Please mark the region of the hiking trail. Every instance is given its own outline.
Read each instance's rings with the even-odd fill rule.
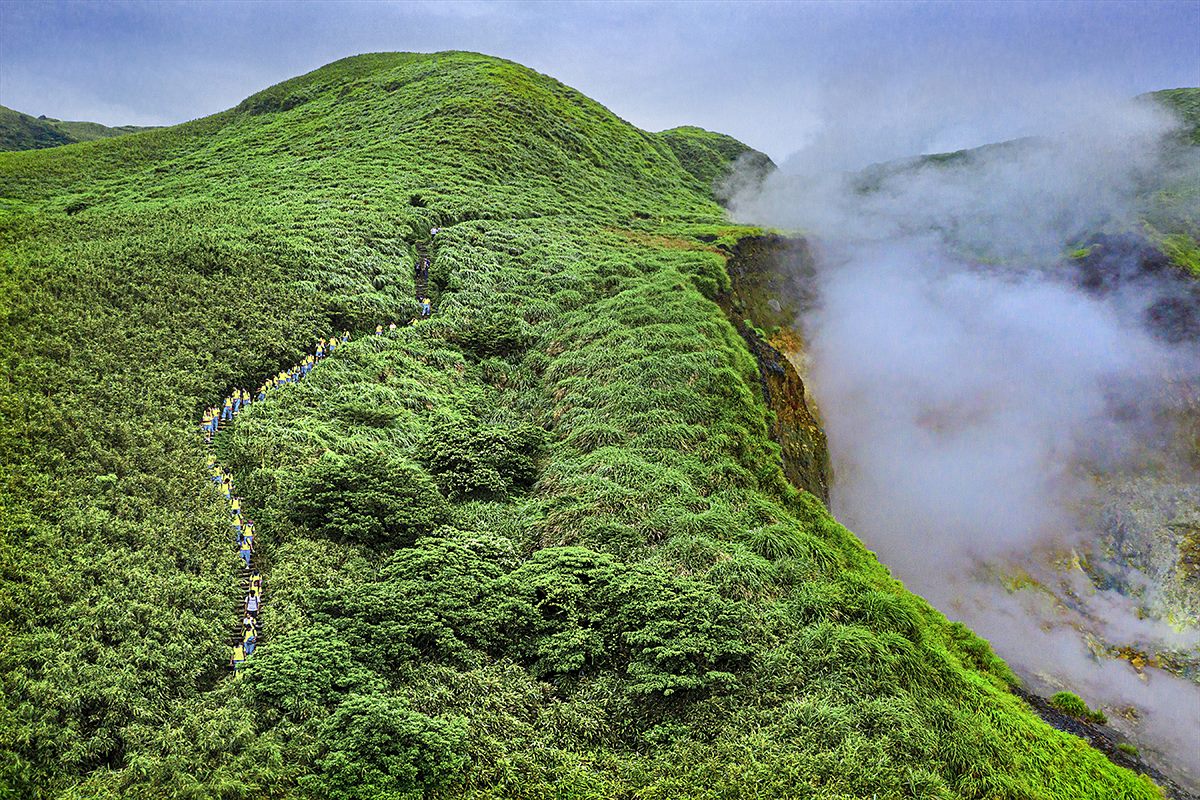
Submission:
[[[239,600],[235,604],[237,621],[230,630],[227,642],[232,651],[228,667],[239,677],[245,663],[262,643],[260,614],[266,603],[267,582],[257,555],[257,533],[252,520],[241,509],[242,500],[235,490],[232,473],[217,462],[213,446],[216,436],[230,427],[237,416],[252,405],[264,402],[274,390],[286,384],[297,382],[306,376],[322,361],[349,342],[351,335],[348,330],[339,335],[319,339],[313,350],[298,363],[267,379],[253,395],[240,387],[232,389],[219,405],[211,407],[203,413],[200,426],[207,450],[209,479],[223,496],[230,513],[231,539],[242,562],[238,571]],[[429,239],[415,242],[414,293],[419,311],[406,325],[410,326],[432,315],[432,306],[428,299],[428,278],[434,229]],[[398,327],[394,321],[385,328],[381,323],[374,328],[374,335],[394,334]]]

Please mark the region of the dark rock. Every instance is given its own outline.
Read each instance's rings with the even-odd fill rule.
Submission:
[[[1157,299],[1145,311],[1144,318],[1146,327],[1156,338],[1172,344],[1200,340],[1200,305],[1195,299],[1184,296],[1170,296]]]
[[[1072,734],[1087,741],[1091,746],[1105,754],[1115,764],[1147,776],[1157,784],[1171,800],[1200,800],[1197,796],[1185,790],[1136,754],[1120,749],[1125,740],[1116,730],[1107,725],[1085,720],[1062,711],[1055,707],[1045,698],[1017,687],[1012,691],[1028,704],[1045,722],[1058,730]]]

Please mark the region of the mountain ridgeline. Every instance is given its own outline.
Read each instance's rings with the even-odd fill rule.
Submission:
[[[0,105],[0,151],[14,151],[55,147],[80,142],[112,137],[150,129],[146,127],[132,126],[122,126],[112,127],[92,122],[59,120],[42,116],[34,117]]]
[[[282,797],[693,797],[1156,798],[1160,789],[1074,737],[1046,726],[1014,692],[1015,678],[984,642],[909,592],[824,508],[824,446],[796,376],[775,360],[743,278],[764,232],[729,224],[713,192],[735,161],[769,170],[769,161],[731,139],[692,128],[643,133],[567,86],[510,62],[468,53],[366,55],[345,59],[252,96],[233,109],[183,125],[59,148],[0,154],[2,473],[0,797]],[[239,600],[227,505],[208,480],[198,416],[234,388],[253,388],[342,329],[353,334],[302,381],[278,388],[215,437],[215,455],[235,475],[267,583],[259,646],[239,679],[229,675],[228,621]],[[416,254],[428,254],[433,318],[413,326]]]

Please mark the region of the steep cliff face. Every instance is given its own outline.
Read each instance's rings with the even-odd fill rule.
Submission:
[[[771,436],[782,449],[783,472],[791,482],[829,503],[830,466],[825,435],[812,409],[801,377],[787,356],[801,351],[803,343],[793,325],[803,304],[813,297],[806,281],[812,276],[812,257],[805,240],[769,235],[742,237],[730,251],[727,266],[731,284],[730,292],[719,300],[721,305],[757,360],[764,399],[772,412]]]

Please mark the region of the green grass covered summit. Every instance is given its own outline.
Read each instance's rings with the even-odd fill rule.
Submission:
[[[71,798],[730,798],[734,797],[1157,798],[1159,790],[1072,737],[1047,727],[1009,690],[1013,676],[982,641],[904,589],[814,497],[785,481],[753,355],[721,310],[732,244],[758,231],[728,225],[711,189],[745,147],[697,128],[646,134],[563,84],[507,61],[466,53],[366,55],[343,60],[250,97],[234,109],[183,125],[49,150],[0,154],[0,455],[0,689],[0,797]],[[357,335],[305,378],[245,412],[216,442],[256,522],[267,582],[262,641],[241,681],[227,677],[227,633],[238,603],[228,512],[206,478],[198,415],[236,385],[252,389],[334,330]],[[417,247],[432,255],[433,320],[378,337],[374,325],[412,317]]]

